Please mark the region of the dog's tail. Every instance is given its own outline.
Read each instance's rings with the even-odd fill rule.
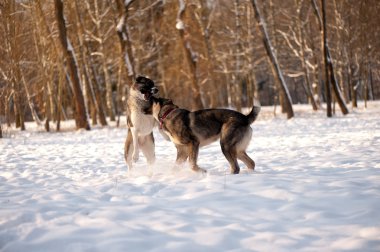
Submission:
[[[247,116],[249,124],[251,124],[256,120],[259,113],[261,109],[261,106],[259,101],[255,99],[254,102],[253,107],[251,111]]]

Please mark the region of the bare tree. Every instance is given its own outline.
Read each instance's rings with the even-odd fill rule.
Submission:
[[[78,69],[75,58],[74,50],[70,41],[67,36],[66,26],[65,21],[63,10],[64,6],[62,0],[55,0],[55,7],[56,17],[59,29],[59,37],[62,49],[66,60],[69,67],[70,79],[72,86],[74,94],[74,99],[76,111],[75,112],[75,120],[77,129],[82,128],[90,130],[90,126],[88,120],[83,94],[81,88],[80,80],[78,74]]]
[[[183,16],[186,10],[186,4],[185,0],[179,0],[179,6],[178,10],[176,27],[178,31],[185,55],[186,60],[190,69],[191,84],[193,95],[193,109],[197,110],[203,108],[203,104],[201,98],[201,93],[198,81],[197,72],[197,57],[196,53],[192,50],[191,46],[187,38],[188,35],[186,29],[186,25],[183,20]]]
[[[346,106],[341,93],[337,82],[335,77],[333,64],[331,55],[327,39],[327,31],[326,8],[326,4],[325,0],[321,0],[322,2],[322,16],[323,38],[324,57],[325,65],[325,81],[327,102],[327,116],[330,117],[332,116],[331,100],[331,85],[332,85],[334,93],[343,114],[347,114],[348,110]],[[314,6],[316,10],[317,15],[319,12],[314,1]]]
[[[106,40],[108,39],[111,29],[104,30],[102,24],[105,23],[105,15],[111,7],[110,5],[106,4],[102,1],[94,0],[90,3],[90,0],[85,0],[85,5],[89,16],[94,28],[93,31],[87,29],[84,31],[97,45],[97,51],[91,52],[93,56],[98,56],[100,59],[101,71],[104,78],[105,88],[107,113],[111,121],[115,121],[115,116],[116,112],[115,105],[113,98],[112,84],[107,62],[107,55],[105,47]]]
[[[308,20],[304,21],[302,19],[302,12],[301,10],[303,1],[295,0],[296,12],[297,16],[293,17],[290,25],[289,26],[289,34],[279,30],[278,31],[284,38],[287,44],[295,56],[300,60],[302,72],[300,73],[296,73],[295,76],[303,75],[305,81],[302,81],[302,85],[308,98],[308,99],[312,106],[313,110],[317,110],[318,108],[314,96],[312,89],[312,85],[310,79],[309,67],[311,64],[308,59],[306,54],[307,48],[305,34],[305,30],[304,26]]]
[[[201,34],[206,47],[206,51],[205,55],[207,63],[207,80],[204,82],[207,82],[210,89],[209,94],[209,98],[210,102],[209,103],[210,107],[216,107],[218,103],[218,98],[222,95],[219,93],[223,90],[216,85],[216,78],[214,70],[216,68],[215,63],[216,62],[214,49],[211,42],[212,27],[211,27],[214,19],[214,15],[216,8],[217,1],[211,3],[211,9],[208,8],[206,3],[202,0],[197,1],[198,6],[198,10],[195,14],[196,19],[199,25]]]
[[[76,23],[78,27],[77,29],[80,55],[82,62],[81,66],[84,77],[84,81],[89,102],[92,109],[92,116],[93,124],[96,124],[98,115],[100,123],[103,126],[107,125],[106,115],[105,110],[103,107],[103,99],[100,90],[100,85],[94,69],[93,69],[95,64],[92,57],[90,57],[91,52],[88,40],[86,40],[85,27],[83,17],[80,12],[79,1],[77,0],[75,2],[75,10],[77,19]]]
[[[128,79],[132,82],[136,77],[134,66],[134,59],[132,51],[132,46],[128,29],[127,23],[129,15],[129,8],[135,0],[131,0],[127,1],[118,0],[116,1],[119,14],[119,22],[117,25],[116,30],[119,38],[121,54],[120,61],[120,67],[119,71],[125,68],[127,69],[127,75]],[[121,73],[118,75],[121,77]]]
[[[259,97],[262,105],[272,105],[280,101],[283,113],[293,114],[285,109],[295,103],[311,102],[314,109],[320,100],[327,103],[328,114],[333,115],[336,103],[340,105],[343,114],[347,113],[345,101],[351,101],[354,109],[362,99],[367,107],[367,101],[380,98],[380,46],[379,39],[380,5],[378,0],[354,1],[326,1],[322,14],[322,1],[312,0],[293,0],[289,1],[273,0],[266,1],[250,0],[183,0],[171,1],[101,0],[69,1],[63,6],[62,1],[36,0],[32,1],[0,0],[0,88],[0,113],[4,138],[4,125],[25,129],[25,121],[33,120],[50,130],[50,123],[56,123],[56,129],[60,129],[60,121],[74,118],[77,124],[83,120],[82,127],[87,128],[86,120],[106,125],[107,103],[118,116],[117,123],[125,109],[123,105],[130,85],[138,72],[147,75],[161,86],[161,95],[172,98],[180,106],[196,109],[204,107],[235,107],[239,109],[250,104],[254,96]],[[65,7],[65,21],[63,17],[63,7]],[[87,114],[86,106],[91,113]]]
[[[273,51],[273,48],[266,29],[265,21],[263,20],[258,7],[257,2],[256,0],[251,0],[252,5],[255,12],[255,17],[261,32],[263,38],[263,42],[268,56],[270,58],[271,66],[276,77],[280,84],[281,90],[281,92],[283,92],[285,100],[286,107],[286,111],[288,119],[294,117],[294,114],[292,106],[292,100],[286,83],[281,70],[279,63],[275,54]]]
[[[4,40],[5,46],[5,50],[4,50],[6,57],[9,61],[8,65],[5,71],[2,71],[2,73],[5,78],[10,84],[9,101],[13,101],[13,108],[16,125],[16,128],[21,128],[21,130],[25,130],[24,107],[22,88],[21,84],[22,82],[22,74],[20,64],[22,60],[22,53],[19,41],[17,40],[20,38],[21,28],[21,20],[17,20],[21,14],[21,12],[16,12],[16,0],[9,0],[11,1],[6,1],[2,7],[2,15],[4,15],[5,20],[2,24],[4,28],[3,29],[6,35]]]

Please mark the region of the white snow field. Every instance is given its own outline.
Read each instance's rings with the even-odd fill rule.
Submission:
[[[272,113],[273,107],[264,107],[258,119],[252,126],[254,134],[248,152],[256,162],[256,171],[250,172],[242,164],[240,175],[230,175],[228,165],[217,142],[200,150],[199,164],[208,171],[207,175],[192,172],[189,167],[177,167],[173,165],[176,152],[173,144],[165,141],[155,130],[157,162],[150,171],[142,155],[132,171],[128,172],[123,157],[124,140],[127,132],[125,128],[94,128],[90,131],[73,131],[72,121],[62,133],[47,133],[33,124],[28,124],[26,133],[5,129],[5,138],[0,139],[0,251],[76,251],[155,251],[277,251],[380,251],[380,102],[371,102],[365,110],[362,105],[345,117],[338,113],[334,118],[327,119],[324,111],[312,112],[310,107],[295,105],[296,118],[287,121],[282,115],[274,117]]]

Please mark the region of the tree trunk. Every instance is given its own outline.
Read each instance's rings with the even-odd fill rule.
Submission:
[[[276,36],[276,30],[278,26],[276,20],[276,16],[275,5],[273,4],[273,0],[269,0],[268,4],[270,13],[265,13],[266,8],[264,8],[264,16],[269,16],[273,17],[267,22],[270,22],[271,30],[270,28],[271,34],[270,33],[268,37],[272,37],[274,39],[271,41],[272,49],[274,54],[277,54],[276,48],[280,43],[278,40],[278,36]],[[276,75],[274,70],[272,66],[271,65],[272,74],[273,72],[274,84],[274,90],[276,94],[275,93],[274,98],[273,100],[276,104],[277,100],[280,105],[281,109],[281,113],[285,113],[286,111],[286,106],[284,100],[285,100],[283,92],[281,90],[279,82],[276,79],[275,75]],[[272,64],[268,56],[267,58],[268,64],[270,65]]]
[[[116,2],[119,15],[119,21],[116,28],[119,39],[120,49],[120,53],[118,75],[117,94],[118,114],[117,127],[120,123],[120,111],[124,110],[124,106],[123,101],[126,101],[127,89],[128,85],[132,85],[136,77],[135,68],[135,62],[134,57],[132,51],[132,45],[131,43],[127,25],[127,22],[129,14],[129,9],[130,5],[135,1],[133,0],[127,1],[117,0]],[[127,85],[124,84],[127,83]]]
[[[57,108],[56,121],[57,119],[56,130],[56,131],[60,131],[61,121],[61,108],[63,112],[62,101],[63,86],[64,80],[64,69],[62,66],[59,70],[58,89]]]
[[[7,57],[9,61],[9,80],[11,87],[10,100],[13,100],[13,108],[15,119],[16,128],[21,128],[21,130],[25,130],[24,115],[24,105],[22,97],[20,84],[21,80],[20,68],[19,65],[21,60],[21,56],[20,43],[17,39],[21,36],[18,34],[16,34],[16,28],[17,24],[16,19],[17,14],[16,7],[16,0],[12,0],[10,1],[5,1],[4,6],[2,6],[3,11],[0,15],[5,15],[6,25],[4,25],[5,35],[5,46],[2,51],[5,51],[7,55],[4,57]]]
[[[346,105],[341,91],[338,83],[335,77],[333,64],[332,61],[331,55],[327,44],[328,67],[330,78],[332,85],[335,97],[338,103],[343,114],[345,115],[349,113],[348,109]]]
[[[119,71],[121,75],[124,72],[120,69],[126,69],[127,71],[127,76],[125,76],[128,81],[128,84],[131,85],[135,79],[136,75],[134,65],[135,65],[132,51],[132,47],[129,34],[127,25],[127,21],[129,14],[129,7],[135,0],[126,1],[118,0],[116,1],[119,13],[119,22],[117,25],[117,33],[119,38],[121,55],[120,53],[120,67]],[[123,78],[121,76],[119,80],[120,82]]]
[[[20,66],[19,65],[19,70],[21,74],[21,82],[22,82],[26,93],[28,105],[29,105],[29,109],[31,110],[32,117],[34,121],[35,121],[38,126],[41,126],[42,124],[42,123],[35,108],[35,106],[29,91],[28,88],[28,86],[23,75],[22,71]]]
[[[78,23],[78,28],[80,34],[78,34],[79,38],[80,47],[80,52],[83,63],[83,71],[85,78],[85,84],[87,92],[87,95],[89,98],[91,106],[93,106],[92,110],[96,109],[92,112],[93,116],[92,117],[93,122],[97,122],[96,115],[98,115],[101,126],[106,126],[107,122],[105,113],[101,104],[97,78],[95,74],[93,74],[93,78],[90,77],[91,71],[90,69],[94,64],[92,60],[88,55],[91,53],[87,41],[81,37],[85,35],[85,29],[83,20],[81,15],[79,11],[80,7],[79,6],[78,0],[75,1],[76,7],[76,11]]]
[[[106,90],[106,103],[108,116],[109,116],[111,121],[115,121],[115,116],[116,112],[115,105],[113,98],[112,84],[107,64],[106,52],[104,46],[105,42],[105,38],[103,34],[102,35],[101,26],[102,20],[101,15],[99,12],[98,1],[96,0],[94,2],[95,14],[94,18],[96,19],[96,22],[93,22],[95,27],[95,33],[98,39],[99,46],[99,50],[101,55],[101,64]],[[90,12],[90,8],[88,8],[89,13]]]
[[[300,48],[301,46],[300,55],[301,65],[304,73],[306,85],[306,93],[314,111],[318,111],[318,107],[313,95],[311,82],[310,79],[309,69],[307,65],[306,52],[305,50],[306,46],[305,35],[304,27],[302,23],[301,14],[299,14],[298,19],[296,22],[296,27],[299,38],[301,42]],[[299,2],[299,0],[296,1],[297,7],[297,13],[301,13],[300,9],[301,9],[302,2]]]
[[[280,84],[281,92],[283,93],[287,116],[288,119],[294,117],[294,112],[292,106],[292,100],[286,83],[281,70],[279,63],[275,54],[274,54],[272,45],[268,35],[264,21],[261,16],[260,11],[257,5],[257,0],[251,0],[252,5],[255,13],[255,17],[263,37],[263,42],[268,56],[270,60],[272,69],[276,77]]]
[[[189,43],[186,38],[187,34],[186,33],[185,25],[182,19],[186,9],[186,4],[184,0],[179,0],[179,7],[176,27],[179,33],[179,35],[185,54],[185,58],[187,62],[190,69],[191,83],[193,98],[192,109],[195,110],[203,109],[203,106],[201,98],[201,94],[197,76],[197,59],[195,59],[191,50]]]
[[[240,20],[240,4],[239,0],[234,0],[235,22],[235,45],[234,49],[235,59],[235,72],[233,76],[234,78],[233,77],[234,82],[232,83],[232,87],[234,91],[234,104],[237,111],[241,112],[242,110],[242,83],[243,79],[240,72],[243,64],[242,63],[243,60],[240,55],[243,49],[243,47],[241,43],[241,28],[242,28]]]
[[[55,4],[56,18],[58,23],[59,31],[59,37],[63,52],[65,56],[66,61],[69,66],[69,76],[72,84],[74,97],[75,107],[75,120],[77,129],[83,128],[90,131],[90,126],[88,121],[88,117],[85,105],[83,94],[81,89],[80,80],[78,74],[78,69],[76,64],[75,57],[72,46],[69,41],[66,32],[66,28],[63,10],[64,6],[62,0],[55,0]]]
[[[332,116],[331,101],[332,100],[331,93],[331,84],[333,89],[336,99],[340,107],[343,114],[348,114],[348,110],[343,99],[339,86],[335,77],[333,64],[327,40],[327,31],[326,8],[326,1],[322,0],[322,5],[323,27],[323,45],[324,51],[325,73],[325,80],[326,94],[327,112],[327,116],[330,117]]]
[[[329,77],[329,70],[328,66],[329,60],[327,51],[328,49],[327,43],[326,28],[326,7],[325,0],[321,0],[322,2],[322,34],[323,44],[324,60],[325,72],[324,70],[325,76],[325,81],[324,79],[327,110],[327,117],[332,117],[332,106],[331,87]]]
[[[216,68],[215,63],[216,62],[215,55],[211,42],[210,36],[212,31],[210,29],[214,11],[215,11],[215,4],[211,7],[212,9],[207,13],[207,17],[204,15],[202,15],[202,11],[208,10],[207,3],[202,0],[198,0],[198,5],[201,6],[201,10],[200,9],[201,14],[196,16],[199,24],[204,42],[206,46],[206,50],[207,72],[208,77],[209,81],[208,83],[212,86],[211,88],[211,92],[209,92],[209,101],[210,99],[209,106],[212,107],[218,107],[218,102],[217,97],[219,97],[223,89],[216,84],[216,78],[214,70]]]

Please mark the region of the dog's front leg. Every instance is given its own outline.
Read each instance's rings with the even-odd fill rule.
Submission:
[[[207,171],[201,168],[197,165],[197,161],[199,150],[199,143],[198,141],[194,141],[190,143],[189,148],[189,161],[192,168],[192,170],[197,171],[205,172]]]
[[[134,128],[131,129],[132,134],[133,144],[133,151],[132,158],[134,162],[137,162],[139,158],[139,152],[138,135],[138,131]]]
[[[128,166],[128,169],[130,169],[132,168],[132,164],[133,142],[133,138],[130,127],[128,130],[127,137],[125,143],[124,152],[125,160]]]
[[[177,151],[176,164],[179,164],[177,165],[184,163],[187,159],[189,155],[187,146],[183,145],[178,145],[178,144],[176,145]]]

